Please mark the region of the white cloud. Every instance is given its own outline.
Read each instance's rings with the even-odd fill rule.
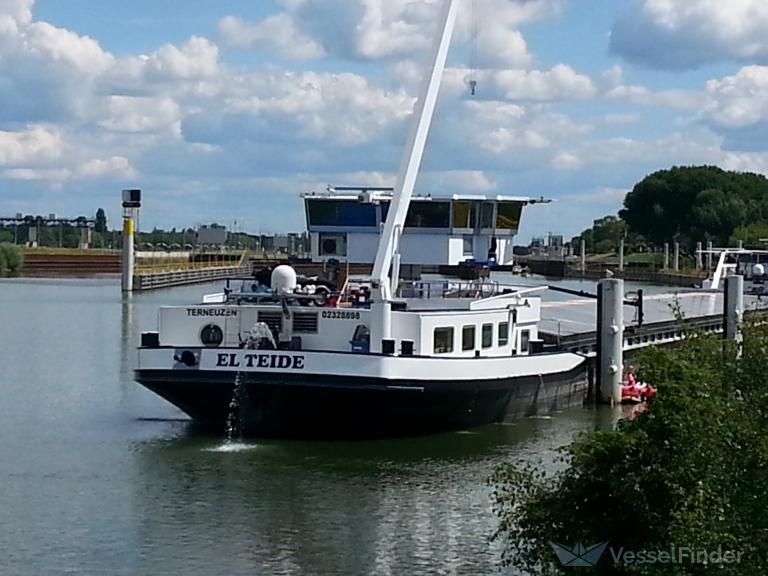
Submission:
[[[589,77],[578,73],[571,67],[563,64],[559,64],[547,71],[531,70],[508,70],[500,71],[494,75],[493,80],[505,99],[516,100],[551,101],[581,99],[587,99],[596,95],[597,90]]]
[[[201,37],[193,36],[180,46],[176,46],[172,44],[166,44],[148,56],[145,61],[147,72],[150,76],[166,79],[188,79],[203,78],[213,76],[218,72],[218,63],[219,51],[217,46],[209,40]]]
[[[761,122],[768,121],[768,66],[749,66],[741,69],[734,75],[717,80],[710,80],[706,86],[706,92],[711,98],[711,104],[706,111],[706,117],[715,123],[727,127],[741,127]]]
[[[425,51],[431,44],[438,12],[442,2],[431,0],[291,0],[281,2],[284,10],[257,22],[248,22],[236,16],[227,16],[219,22],[219,32],[227,44],[239,47],[273,48],[285,57],[305,59],[331,55],[351,58],[374,59],[408,56]],[[560,12],[564,0],[528,0],[524,2],[511,2],[507,0],[485,0],[481,3],[465,0],[460,6],[456,37],[457,43],[472,43],[472,52],[476,58],[474,65],[480,68],[493,68],[530,65],[532,58],[519,28],[521,24],[554,16]]]
[[[107,117],[99,122],[100,126],[116,132],[128,132],[133,133],[167,131],[178,133],[181,114],[179,107],[174,100],[167,98],[120,96],[110,96],[107,101]]]
[[[768,60],[768,4],[763,0],[633,0],[614,25],[610,41],[612,50],[630,60],[663,68],[677,68],[694,67],[705,63],[727,60]]]
[[[65,149],[65,143],[59,131],[54,128],[42,126],[29,126],[21,132],[10,132],[0,131],[0,165],[9,165],[44,161],[59,158]]]
[[[623,83],[624,77],[624,73],[623,68],[619,65],[614,65],[603,72],[601,76],[604,81],[610,86],[617,86]]]
[[[551,159],[551,166],[556,169],[561,170],[576,170],[582,168],[583,164],[580,158],[575,154],[568,152],[561,152]]]
[[[592,130],[591,125],[575,123],[566,116],[549,111],[547,107],[537,106],[529,106],[493,101],[478,101],[472,100],[464,103],[460,113],[462,119],[457,127],[451,127],[459,138],[468,138],[469,145],[474,149],[480,150],[495,158],[506,157],[509,152],[532,151],[551,149],[556,146],[567,145],[572,138],[577,137],[581,138]]]
[[[745,172],[749,172],[760,173],[768,176],[768,152],[728,152],[724,154],[720,164],[724,169]]]
[[[463,192],[474,193],[485,193],[497,190],[499,184],[482,170],[449,170],[441,172],[425,173],[420,177],[420,190],[431,190],[436,194],[444,195],[448,192],[457,193]]]
[[[226,44],[239,48],[268,48],[287,58],[300,60],[318,58],[323,56],[325,52],[321,45],[301,33],[297,28],[292,18],[286,14],[276,14],[256,23],[250,23],[233,16],[226,16],[219,21],[218,27],[219,33]]]
[[[225,112],[232,115],[244,115],[268,121],[271,117],[289,123],[295,134],[313,140],[349,146],[371,141],[391,124],[401,122],[411,113],[415,99],[402,91],[390,92],[373,87],[364,76],[349,73],[335,74],[311,72],[297,73],[279,72],[270,74],[241,77],[241,86],[231,86],[225,94]]]
[[[31,10],[35,0],[0,0],[0,18],[5,15],[17,22],[23,24],[30,22],[32,18]]]
[[[3,171],[3,178],[22,181],[47,181],[60,183],[72,180],[93,179],[128,180],[135,180],[139,174],[125,157],[115,156],[107,159],[93,159],[73,168],[13,168]]]
[[[23,46],[32,54],[57,63],[65,63],[80,73],[95,74],[101,73],[108,69],[114,59],[111,54],[104,51],[96,41],[86,36],[81,36],[67,30],[55,27],[45,22],[34,22],[27,27],[23,36],[24,42]]]
[[[130,162],[127,158],[120,156],[113,156],[106,159],[92,159],[82,164],[77,171],[78,176],[86,178],[95,178],[99,179],[103,178],[127,180],[132,180],[138,178],[138,173],[136,169],[132,167]]]
[[[19,168],[14,168],[3,171],[3,177],[10,180],[29,181],[62,181],[70,179],[72,175],[71,171],[67,169],[41,169]]]
[[[611,99],[624,100],[635,104],[683,110],[695,111],[700,109],[707,104],[708,100],[706,95],[700,92],[673,89],[654,91],[644,86],[634,85],[619,85],[609,90],[605,95]]]

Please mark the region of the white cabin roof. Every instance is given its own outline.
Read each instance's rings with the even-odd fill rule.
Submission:
[[[430,194],[414,194],[413,201],[447,201],[451,200],[513,202],[529,204],[548,203],[552,201],[544,198],[533,198],[524,196],[502,195],[468,194],[436,195]],[[333,188],[321,192],[309,191],[301,194],[302,198],[342,200],[360,200],[361,194],[366,193],[372,194],[372,199],[392,199],[392,189],[386,188],[362,188],[356,193],[346,187],[340,192]]]

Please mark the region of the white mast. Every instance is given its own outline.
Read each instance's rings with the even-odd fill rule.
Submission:
[[[377,291],[379,302],[385,304],[383,338],[389,338],[389,302],[393,296],[390,284],[390,273],[399,236],[402,232],[422,158],[434,111],[456,19],[457,5],[456,0],[446,0],[439,20],[440,30],[434,46],[434,65],[427,73],[422,94],[415,106],[414,113],[415,120],[405,149],[384,228],[380,237],[372,274],[373,288]]]

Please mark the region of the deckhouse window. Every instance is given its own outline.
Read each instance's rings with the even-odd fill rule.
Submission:
[[[474,253],[474,237],[470,235],[463,235],[463,256],[472,256]]]
[[[508,345],[508,340],[509,326],[508,322],[503,322],[499,324],[498,331],[498,345],[501,347]]]
[[[454,329],[453,327],[440,327],[434,329],[433,339],[434,343],[434,353],[437,354],[449,353],[453,351]]]
[[[526,353],[529,351],[530,331],[528,330],[522,330],[520,333],[520,353]]]
[[[490,348],[493,344],[493,324],[482,324],[482,348]]]
[[[475,346],[475,337],[476,327],[473,325],[467,325],[462,327],[462,351],[467,351],[474,350]]]

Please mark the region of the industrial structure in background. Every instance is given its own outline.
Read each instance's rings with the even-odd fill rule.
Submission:
[[[23,244],[29,247],[39,247],[42,229],[57,229],[59,243],[61,247],[64,229],[69,228],[79,229],[80,233],[79,249],[89,249],[92,242],[92,233],[96,223],[95,219],[80,216],[75,218],[66,218],[58,217],[52,213],[46,217],[38,215],[25,215],[18,213],[13,217],[0,217],[0,228],[13,230],[14,237],[14,244]]]

